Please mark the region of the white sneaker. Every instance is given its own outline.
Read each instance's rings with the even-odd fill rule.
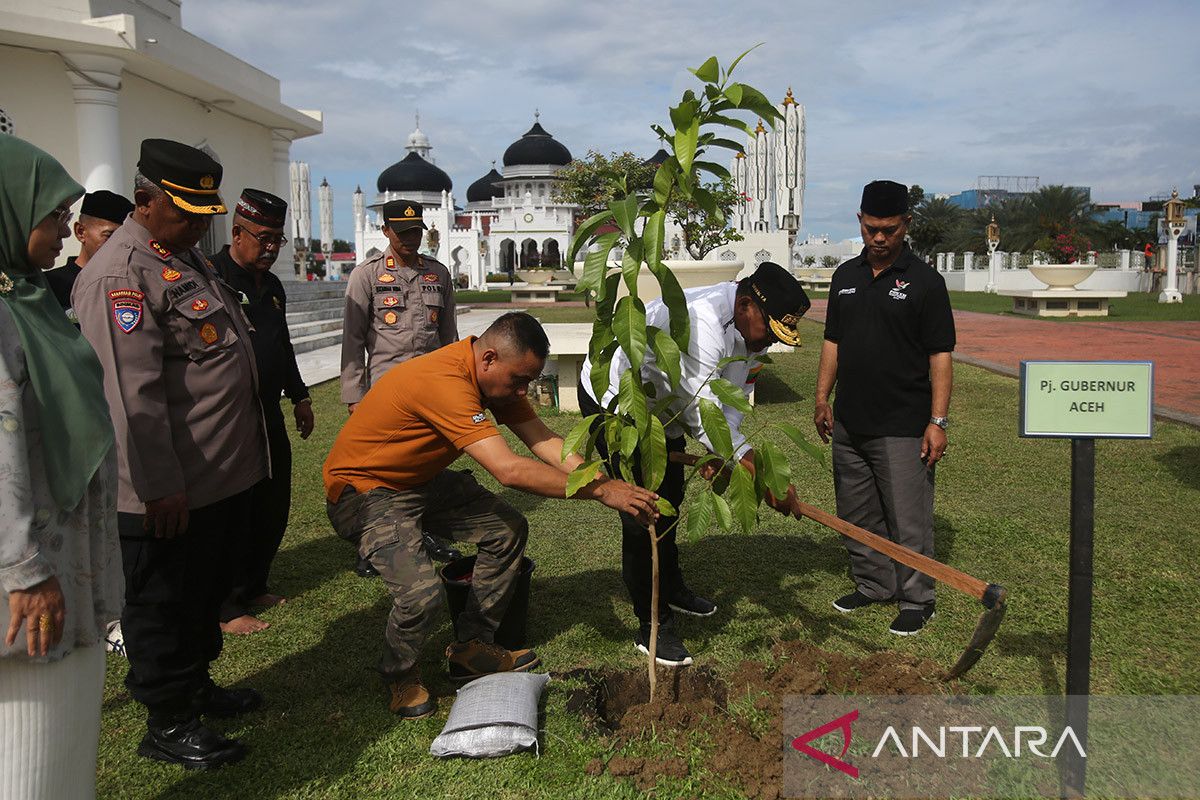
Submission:
[[[104,639],[106,652],[110,653],[114,653],[122,657],[127,657],[120,620],[109,622]]]

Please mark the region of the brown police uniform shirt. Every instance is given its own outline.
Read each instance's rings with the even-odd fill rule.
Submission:
[[[119,470],[118,511],[141,514],[147,502],[185,491],[189,508],[203,507],[243,491],[269,474],[266,440],[249,325],[236,292],[221,280],[197,248],[176,255],[161,245],[131,215],[90,262],[73,287],[72,302],[84,333],[104,366],[104,387],[116,434]]]
[[[406,267],[389,246],[386,252],[363,262],[351,272],[346,293],[341,360],[341,400],[347,404],[360,402],[371,385],[393,366],[458,340],[454,293],[449,270],[435,259],[419,256],[417,269]]]

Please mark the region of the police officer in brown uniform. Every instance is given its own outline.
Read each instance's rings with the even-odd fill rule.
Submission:
[[[382,229],[390,244],[385,252],[361,263],[351,273],[346,291],[341,361],[341,396],[351,412],[373,384],[392,366],[459,340],[453,286],[449,270],[438,261],[418,253],[426,226],[421,204],[406,200],[393,200],[382,206],[383,224]],[[460,558],[459,552],[427,534],[422,541],[431,558],[442,561]],[[359,558],[354,571],[364,577],[378,574],[367,560]]]
[[[231,716],[255,709],[263,699],[252,689],[222,689],[209,678],[209,664],[221,653],[220,605],[228,594],[232,547],[247,520],[250,489],[269,474],[266,437],[248,321],[241,310],[237,293],[222,281],[195,245],[207,230],[213,215],[227,213],[218,191],[223,168],[204,153],[175,141],[144,140],[135,183],[135,210],[78,277],[71,297],[83,331],[104,366],[106,395],[116,434],[119,470],[118,514],[126,587],[122,624],[130,667],[125,683],[133,697],[149,709],[148,729],[137,751],[144,756],[200,769],[240,760],[246,748],[202,725],[200,715]]]

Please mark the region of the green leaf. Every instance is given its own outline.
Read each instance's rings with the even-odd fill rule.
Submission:
[[[646,400],[637,377],[639,371],[635,368],[627,370],[621,374],[619,386],[619,407],[622,413],[629,415],[636,425],[637,432],[644,435],[650,424]]]
[[[698,539],[701,535],[707,531],[711,523],[713,508],[712,493],[704,490],[689,506],[688,511],[687,530],[688,538],[692,540]]]
[[[661,209],[648,216],[643,231],[643,244],[642,253],[643,259],[653,273],[656,264],[661,262],[662,258],[665,234],[665,220],[666,212]]]
[[[647,344],[646,335],[646,314],[644,305],[635,297],[626,295],[618,301],[614,313],[612,327],[615,335],[635,371],[642,364]]]
[[[598,354],[592,357],[592,361],[590,375],[591,383],[595,398],[599,403],[609,388],[611,371],[611,362],[620,344],[614,340],[602,346],[599,350]],[[603,340],[597,340],[593,334],[593,345]]]
[[[756,477],[761,476],[762,482],[776,497],[781,499],[786,497],[791,478],[791,467],[786,457],[777,445],[768,441],[759,443],[755,448]]]
[[[726,71],[726,76],[731,75],[742,59],[751,52],[764,44],[764,42],[760,42],[747,50],[735,58]]]
[[[726,420],[720,408],[714,403],[706,398],[699,398],[699,408],[702,426],[714,452],[726,460],[732,460],[734,455],[731,434]]]
[[[689,102],[686,98],[679,105],[669,109],[669,113],[673,126],[677,129],[685,128],[691,125],[695,120],[696,114],[699,109],[699,104],[693,100]]]
[[[749,470],[743,465],[739,463],[734,466],[730,479],[728,492],[732,511],[743,532],[748,534],[753,529],[757,515],[757,498],[754,485],[754,479]]]
[[[657,491],[663,481],[667,465],[667,455],[665,431],[661,421],[652,414],[649,418],[649,425],[648,434],[641,443],[640,451],[642,483],[643,487],[652,491]]]
[[[597,237],[596,242],[598,246],[595,250],[591,250],[585,254],[585,269],[576,289],[583,291],[592,291],[597,293],[597,300],[603,299],[599,296],[603,286],[603,279],[607,270],[609,255],[612,249],[619,240],[619,234],[612,232]]]
[[[726,87],[724,91],[725,97],[729,99],[732,104],[736,107],[740,107],[741,105],[743,94],[743,89],[741,84],[734,83]]]
[[[669,311],[671,336],[678,346],[681,352],[687,352],[690,344],[690,320],[688,313],[686,298],[676,276],[661,262],[657,267],[651,267],[652,272],[658,280],[660,286],[662,299]]]
[[[755,129],[747,123],[739,119],[722,115],[714,115],[709,116],[706,121],[707,123],[721,125],[735,129],[744,132],[749,135],[753,135]]]
[[[752,407],[744,392],[727,379],[720,378],[710,381],[709,386],[718,399],[726,405],[731,406],[745,414],[750,413]]]
[[[623,456],[627,458],[631,456],[638,445],[638,430],[634,427],[623,427],[621,431],[621,444],[620,451]]]
[[[803,433],[799,429],[792,425],[784,423],[780,425],[781,430],[796,444],[798,448],[814,461],[820,463],[822,467],[826,467],[826,453],[824,449],[817,445],[807,440]]]
[[[660,497],[656,499],[656,506],[660,514],[665,517],[678,517],[678,511],[667,499]]]
[[[719,66],[716,57],[714,56],[709,58],[698,68],[691,71],[701,80],[707,83],[716,83],[719,79]]]
[[[609,209],[615,222],[624,234],[627,239],[632,239],[634,235],[633,222],[637,218],[638,204],[636,196],[631,196],[623,199],[614,201],[609,204]]]
[[[653,326],[649,326],[648,331],[650,335],[649,342],[654,353],[658,368],[667,376],[672,389],[677,389],[681,378],[681,353],[675,341],[665,331]]]
[[[686,126],[677,128],[674,137],[674,154],[683,174],[691,175],[692,170],[692,163],[695,157],[699,130],[699,119],[692,119]]]
[[[568,499],[588,485],[598,477],[602,461],[594,460],[581,465],[568,474],[565,495]]]
[[[738,152],[744,152],[745,145],[728,139],[714,137],[707,142],[707,146],[720,147]]]
[[[712,194],[708,189],[701,187],[696,187],[693,193],[693,199],[701,208],[705,213],[711,216],[718,214],[718,209],[716,201]]]
[[[606,277],[603,283],[603,292],[597,292],[596,312],[598,320],[610,326],[612,322],[614,309],[618,293],[618,285],[622,276],[622,272],[613,272]]]
[[[660,207],[665,207],[670,199],[670,192],[675,183],[674,173],[675,167],[672,161],[668,160],[659,166],[655,173],[653,186],[654,192],[654,198]]]
[[[729,504],[723,496],[713,493],[712,497],[718,525],[721,530],[725,532],[730,532],[733,526],[733,519]]]
[[[577,451],[580,447],[589,438],[592,423],[598,418],[599,414],[595,414],[585,417],[573,427],[571,431],[564,438],[560,457],[560,461],[565,461],[569,455]]]
[[[729,171],[724,167],[716,163],[705,161],[696,161],[694,165],[697,169],[706,171],[721,179],[728,180],[732,178]]]
[[[590,217],[578,227],[572,241],[566,262],[573,271],[576,256],[580,248],[585,245],[595,231],[611,218],[611,211],[605,210]]]
[[[622,256],[622,275],[630,295],[637,297],[637,282],[641,267],[643,247],[641,238],[631,241]]]
[[[720,359],[717,365],[718,372],[720,371],[730,364],[742,361],[746,361],[750,359],[750,356],[729,356]]]

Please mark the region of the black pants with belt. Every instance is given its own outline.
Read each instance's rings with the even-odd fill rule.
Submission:
[[[622,512],[620,516],[622,525],[622,576],[632,601],[634,611],[641,625],[649,624],[651,618],[652,556],[648,532],[633,516]],[[660,622],[669,622],[672,615],[666,602],[684,587],[676,538],[676,525],[678,517],[659,517],[656,527],[656,532],[668,531],[659,542],[660,604]],[[668,461],[663,483],[655,492],[678,509],[682,503],[684,494],[684,465]],[[580,385],[577,395],[581,413],[584,417],[603,412],[597,402]],[[610,476],[620,477],[610,459],[604,436],[596,439],[598,452],[605,461]],[[683,437],[667,438],[667,453],[685,451],[685,441]],[[635,450],[632,459],[633,465],[640,465],[639,455]],[[635,479],[640,480],[640,466],[634,466]],[[600,424],[600,417],[592,425]]]
[[[264,403],[272,475],[262,480],[252,488],[244,534],[241,538],[232,568],[233,588],[221,609],[221,621],[226,622],[248,613],[250,601],[267,593],[270,568],[281,544],[287,527],[290,507],[292,470],[292,454],[285,422],[278,403],[271,405]]]
[[[209,685],[208,665],[218,657],[223,646],[218,614],[231,586],[230,568],[238,537],[242,535],[250,496],[250,489],[222,500],[190,511],[187,530],[173,538],[157,538],[143,527],[144,515],[119,513],[118,522],[126,587],[122,626],[130,668],[125,682],[133,698],[149,708],[151,715],[171,715],[189,712],[197,693]]]

